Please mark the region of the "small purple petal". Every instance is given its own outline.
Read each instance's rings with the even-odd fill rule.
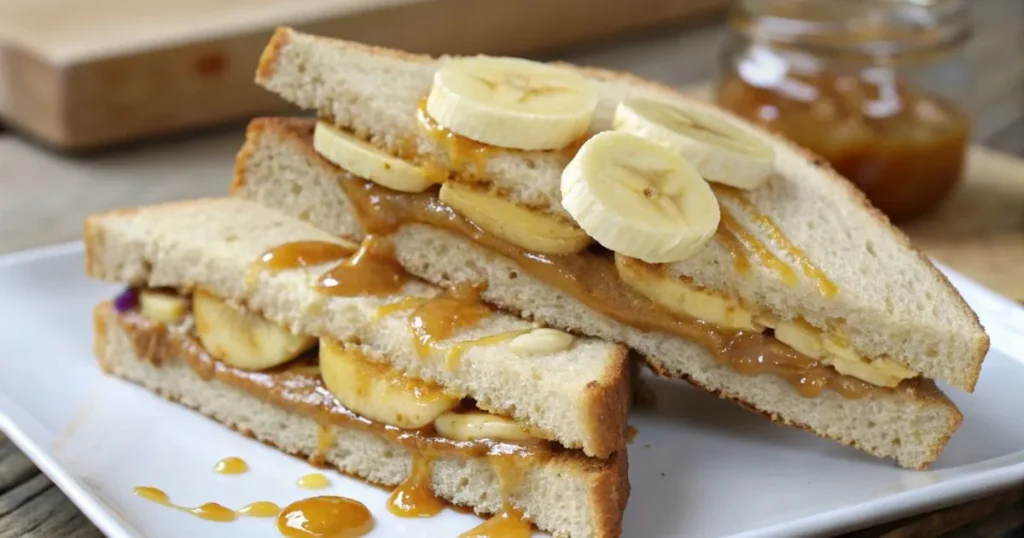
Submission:
[[[138,296],[137,291],[133,288],[127,288],[113,299],[113,305],[118,312],[125,312],[136,309],[138,305]]]

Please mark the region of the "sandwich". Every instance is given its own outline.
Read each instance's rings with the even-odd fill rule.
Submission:
[[[389,238],[396,261],[413,275],[440,286],[480,286],[483,301],[550,327],[627,345],[657,374],[682,379],[770,418],[915,469],[934,463],[963,418],[935,381],[972,392],[989,342],[975,315],[941,273],[857,191],[816,156],[712,106],[635,76],[597,69],[486,56],[437,58],[307,35],[283,27],[276,31],[260,59],[255,82],[293,104],[317,113],[317,120],[259,118],[250,124],[246,143],[238,157],[232,193],[308,222],[333,235],[355,241],[370,235]]]
[[[214,198],[119,210],[89,217],[85,224],[86,263],[89,276],[127,286],[122,294],[94,308],[95,352],[102,369],[204,414],[236,430],[281,450],[394,489],[387,509],[405,517],[433,515],[447,502],[497,517],[507,527],[528,533],[530,524],[561,537],[618,537],[627,496],[626,419],[631,387],[626,348],[618,344],[569,334],[496,311],[481,301],[476,287],[442,289],[412,278],[397,265],[386,239],[369,235],[356,244],[253,202],[235,198]]]

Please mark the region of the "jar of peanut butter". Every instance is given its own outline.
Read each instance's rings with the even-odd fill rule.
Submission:
[[[926,213],[948,196],[962,177],[971,124],[965,111],[971,80],[962,49],[971,31],[968,10],[964,0],[737,0],[729,16],[730,35],[715,98],[720,105],[785,136],[828,160],[834,168],[861,189],[873,203],[894,221],[903,221]]]

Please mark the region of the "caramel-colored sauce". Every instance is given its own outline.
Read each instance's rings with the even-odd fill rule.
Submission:
[[[314,465],[323,466],[326,461],[326,453],[333,445],[335,441],[335,428],[330,425],[320,424],[318,428],[317,443],[316,450],[309,458],[309,462]],[[315,374],[319,375],[319,371]]]
[[[217,462],[214,467],[214,472],[221,474],[227,474],[231,475],[238,474],[243,474],[249,470],[249,466],[243,459],[236,457],[227,457]]]
[[[393,514],[400,517],[432,517],[444,509],[445,503],[434,494],[432,487],[433,458],[420,454],[414,454],[409,475],[392,493],[388,499],[387,508]]]
[[[436,122],[426,111],[426,98],[421,98],[416,111],[416,117],[418,125],[422,133],[442,145],[447,155],[452,169],[458,172],[468,172],[481,177],[487,173],[487,161],[493,151],[493,147],[487,144],[478,142],[453,132]]]
[[[832,298],[838,294],[838,288],[819,267],[814,264],[803,251],[792,242],[788,238],[771,218],[759,212],[741,191],[732,187],[721,185],[717,185],[713,187],[717,196],[730,199],[740,206],[744,212],[752,217],[760,229],[768,236],[771,243],[777,248],[785,252],[788,257],[797,263],[805,275],[815,281],[821,295],[827,298]]]
[[[257,501],[247,505],[238,510],[238,514],[250,517],[273,517],[278,515],[281,511],[281,507],[272,502],[266,501]]]
[[[429,356],[433,343],[447,339],[457,331],[474,325],[490,316],[493,312],[487,305],[480,301],[478,293],[474,290],[454,288],[444,294],[427,301],[413,309],[408,318],[408,322],[414,338],[414,342],[418,355],[422,358]]]
[[[638,434],[638,429],[632,425],[626,427],[625,437],[627,444],[633,442]]]
[[[472,225],[438,200],[435,191],[413,194],[392,191],[339,170],[340,184],[353,202],[362,226],[373,234],[388,235],[405,223],[422,223],[463,236],[492,251],[509,258],[530,274],[573,297],[597,312],[609,318],[644,331],[666,333],[700,345],[724,365],[746,360],[750,365],[748,373],[772,373],[783,376],[793,387],[802,387],[810,377],[825,379],[825,387],[852,393],[844,388],[854,381],[821,362],[812,360],[779,343],[768,335],[741,333],[700,321],[675,315],[634,290],[619,278],[611,256],[599,252],[587,251],[569,255],[546,255],[525,251],[493,236]],[[796,281],[796,272],[723,211],[723,226],[735,237],[745,251],[753,254],[764,264],[773,266],[785,280]],[[774,364],[787,366],[783,368],[769,367]],[[891,390],[874,386],[873,390]]]
[[[777,374],[787,379],[790,383],[803,397],[814,397],[828,388],[847,398],[855,399],[863,397],[872,391],[882,389],[853,377],[842,375],[818,360],[812,359],[775,340],[768,341],[759,333],[747,333],[741,332],[736,334],[729,344],[732,354],[718,357],[719,361],[729,365],[738,372],[745,375],[757,375],[767,373]]]
[[[482,346],[491,346],[506,342],[524,334],[531,332],[533,329],[523,329],[503,332],[471,340],[456,342],[449,350],[446,356],[446,366],[448,370],[453,370],[458,364],[464,354],[472,348]]]
[[[327,488],[330,484],[329,479],[324,475],[320,473],[310,473],[300,477],[297,481],[297,485],[305,489],[322,489]]]
[[[356,414],[344,407],[325,386],[317,370],[311,371],[309,367],[316,359],[301,358],[282,366],[262,371],[246,371],[216,360],[204,350],[195,337],[177,332],[171,332],[166,327],[151,321],[134,311],[119,313],[118,322],[124,324],[132,339],[132,344],[137,355],[145,361],[160,365],[179,360],[185,361],[201,378],[208,380],[216,379],[286,411],[308,417],[320,424],[337,425],[368,432],[411,451],[439,457],[447,456],[467,458],[486,456],[492,454],[517,454],[522,457],[545,458],[562,448],[549,442],[513,443],[492,440],[456,441],[438,436],[429,428],[421,430],[407,430],[376,422]]]
[[[519,487],[522,480],[522,471],[519,466],[520,460],[512,456],[493,456],[489,458],[492,469],[497,475],[503,500],[503,507],[502,511],[476,527],[459,535],[459,538],[529,538],[532,534],[531,524],[526,520],[522,512],[515,507],[512,502],[512,496]]]
[[[365,535],[373,529],[374,521],[372,515],[365,505],[353,499],[335,496],[321,496],[299,500],[285,507],[277,517],[277,529],[283,536],[291,538],[353,538]]]
[[[149,501],[181,511],[186,512],[205,520],[219,522],[230,522],[236,520],[239,515],[254,517],[269,517],[277,513],[269,513],[271,508],[277,509],[276,505],[270,502],[260,501],[247,505],[237,512],[218,503],[208,502],[194,508],[177,505],[171,502],[169,496],[160,489],[146,486],[140,486],[133,489],[134,494]]]
[[[344,259],[354,254],[355,250],[345,245],[324,241],[296,241],[282,244],[271,249],[262,254],[254,263],[262,269],[272,272],[290,270],[310,266],[314,266]]]
[[[349,258],[322,275],[316,285],[317,290],[324,294],[336,296],[350,296],[387,295],[400,291],[409,277],[394,258],[392,247],[386,239],[369,234],[363,241],[358,251]]]
[[[529,538],[532,534],[532,527],[520,511],[510,505],[506,504],[502,511],[476,527],[460,534],[457,538]]]
[[[413,309],[426,303],[431,298],[419,297],[406,297],[398,301],[380,306],[375,312],[370,321],[375,321],[400,311]]]
[[[793,268],[777,256],[774,252],[761,242],[749,231],[742,226],[727,208],[721,207],[721,215],[720,226],[731,237],[735,238],[737,242],[745,252],[753,254],[762,264],[775,272],[783,282],[789,286],[796,286],[799,281]],[[737,254],[733,254],[734,260]]]

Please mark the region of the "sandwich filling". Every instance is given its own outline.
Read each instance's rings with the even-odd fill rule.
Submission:
[[[199,289],[190,294],[170,290],[128,289],[112,302],[119,321],[129,334],[137,355],[157,367],[181,359],[202,379],[220,381],[289,412],[312,418],[321,426],[316,454],[310,456],[311,463],[322,465],[335,437],[335,428],[352,428],[371,433],[409,451],[414,458],[407,478],[394,490],[387,505],[390,512],[403,517],[433,516],[442,510],[445,504],[434,495],[431,485],[433,461],[438,458],[487,458],[502,487],[505,509],[491,521],[527,529],[525,517],[509,500],[524,466],[574,453],[535,434],[510,418],[478,409],[472,400],[448,394],[442,387],[410,376],[368,358],[358,345],[295,334],[243,308],[228,303]]]
[[[598,247],[587,234],[562,217],[513,204],[494,192],[475,175],[437,174],[440,165],[427,160],[418,166],[434,171],[429,177],[443,186],[408,192],[387,188],[351,173],[325,146],[325,129],[356,138],[322,121],[318,125],[314,148],[324,157],[341,168],[340,183],[354,207],[358,222],[366,233],[385,237],[405,224],[424,224],[462,236],[511,260],[528,273],[610,319],[644,331],[667,333],[701,345],[720,362],[746,375],[773,374],[783,377],[803,396],[813,397],[828,389],[849,398],[860,398],[874,391],[894,388],[920,375],[887,357],[868,358],[857,352],[841,334],[817,328],[800,319],[779,319],[766,310],[715,291],[702,289],[688,281],[668,274],[666,265],[649,263]],[[795,286],[798,271],[812,279],[824,297],[833,296],[840,290],[764,215],[751,216],[773,241],[770,249],[741,225],[732,211],[754,211],[739,189],[716,184],[722,215],[716,234],[729,249],[738,272],[748,271],[754,262],[772,268],[783,281]],[[449,162],[480,170],[490,151],[488,146],[451,132],[434,122],[422,107],[417,112],[422,132],[450,152]],[[777,249],[796,262],[795,267],[774,253]],[[418,163],[416,156],[401,155]],[[374,149],[386,158],[396,158]]]

